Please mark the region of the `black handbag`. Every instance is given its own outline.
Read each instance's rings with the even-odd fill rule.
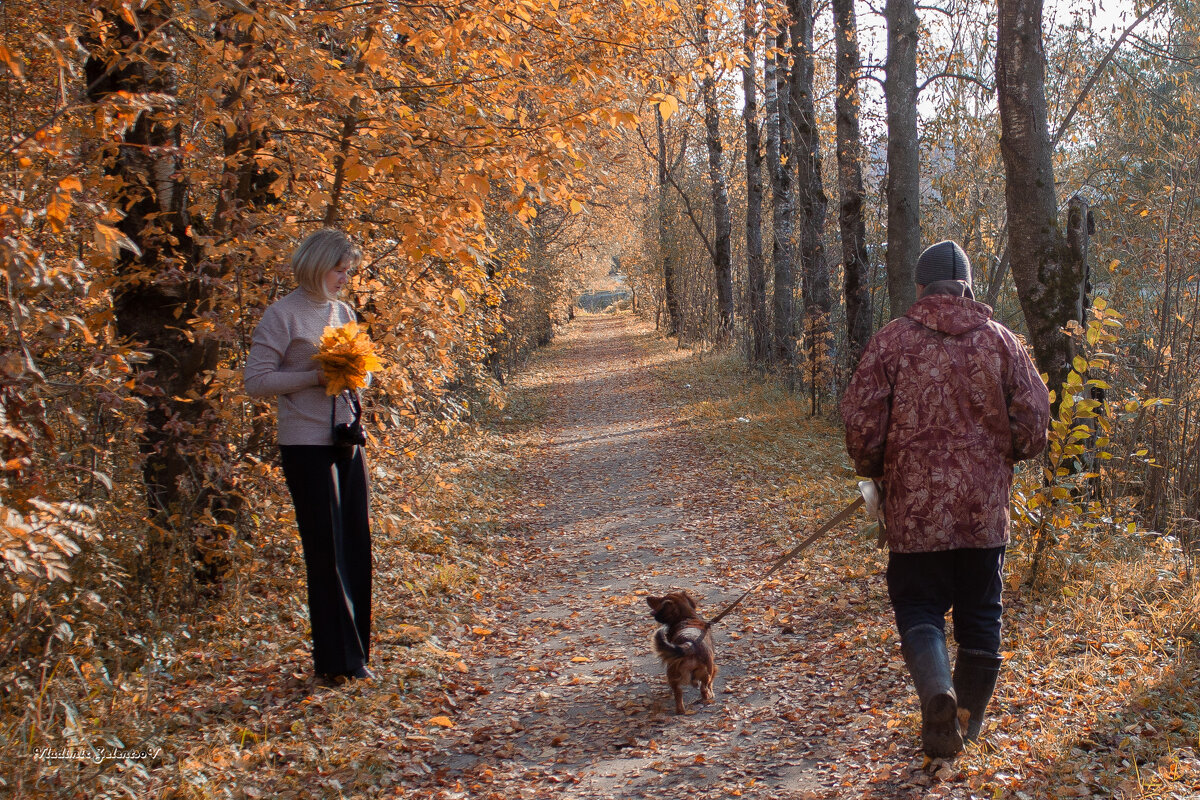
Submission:
[[[354,414],[352,421],[347,423],[336,423],[336,408],[338,396],[331,397],[331,421],[333,445],[344,449],[340,455],[348,457],[353,455],[353,447],[366,444],[366,436],[361,424],[362,409],[356,392],[349,390],[343,392]]]

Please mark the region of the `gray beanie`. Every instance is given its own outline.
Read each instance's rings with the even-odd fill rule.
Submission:
[[[926,286],[932,283],[944,280],[955,280],[964,281],[970,286],[972,282],[971,266],[966,254],[959,245],[952,241],[946,240],[930,246],[923,251],[918,260],[915,272],[915,284]]]

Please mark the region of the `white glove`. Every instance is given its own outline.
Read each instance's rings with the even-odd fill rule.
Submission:
[[[869,517],[877,521],[878,529],[877,546],[881,548],[886,540],[886,532],[882,499],[882,492],[877,482],[873,479],[858,482],[858,487],[865,502],[865,509]]]

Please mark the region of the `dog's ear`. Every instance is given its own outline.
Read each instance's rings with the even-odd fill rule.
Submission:
[[[698,607],[699,603],[697,599],[693,597],[685,590],[681,590],[679,594],[684,601],[694,610]]]
[[[663,605],[666,599],[663,597],[647,596],[646,601],[653,612],[657,613]]]

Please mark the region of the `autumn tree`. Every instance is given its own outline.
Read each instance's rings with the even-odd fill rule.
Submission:
[[[680,326],[680,312],[678,294],[678,285],[675,261],[668,245],[668,216],[670,183],[669,182],[670,158],[668,154],[665,124],[660,105],[654,108],[657,180],[657,246],[661,267],[668,334],[676,334]]]
[[[791,20],[791,45],[792,67],[789,77],[789,115],[793,132],[791,163],[795,165],[797,180],[795,187],[800,267],[802,271],[802,295],[805,306],[805,351],[808,364],[808,384],[810,395],[810,413],[816,414],[820,387],[826,366],[827,333],[832,307],[824,246],[825,226],[828,201],[823,185],[822,162],[814,92],[815,60],[813,37],[815,19],[811,0],[789,0],[788,7]]]
[[[1048,128],[1044,75],[1045,59],[1042,42],[1042,5],[1040,0],[1003,0],[999,3],[996,72],[1002,131],[1001,144],[1006,173],[1006,193],[1010,256],[1012,270],[1039,369],[1048,374],[1050,387],[1061,387],[1069,369],[1072,355],[1070,341],[1062,331],[1068,321],[1081,319],[1086,250],[1078,229],[1085,224],[1086,207],[1074,207],[1073,237],[1069,238],[1060,224],[1053,163],[1053,149]]]
[[[887,26],[887,57],[884,87],[887,111],[887,239],[886,256],[888,293],[891,318],[902,316],[915,299],[913,273],[921,248],[920,213],[920,160],[917,127],[918,122],[916,81],[919,20],[913,0],[887,0],[885,11]]]
[[[847,366],[853,370],[872,332],[872,316],[869,289],[868,257],[864,216],[864,190],[862,172],[862,148],[859,129],[859,80],[862,67],[859,53],[856,18],[852,0],[832,0],[836,48],[837,93],[835,102],[839,199],[839,220],[843,273],[843,294],[845,310],[847,346],[846,351]]]
[[[210,503],[222,503],[223,483],[215,474],[223,457],[216,433],[219,422],[209,395],[209,383],[219,357],[220,341],[195,323],[215,308],[219,264],[206,258],[194,235],[205,223],[193,217],[189,186],[182,163],[183,123],[176,112],[180,98],[173,61],[176,36],[170,21],[175,10],[164,4],[150,3],[133,12],[122,5],[105,8],[91,37],[92,45],[85,70],[88,98],[108,119],[114,143],[101,150],[115,208],[122,210],[114,225],[97,228],[113,240],[114,263],[110,289],[118,334],[146,349],[147,358],[136,367],[137,391],[148,407],[140,439],[147,502],[157,525],[168,530],[184,526],[183,519],[202,519],[211,514]],[[195,543],[199,562],[212,564],[216,554],[203,552],[204,534]],[[207,530],[229,523],[209,516]]]
[[[767,39],[764,71],[766,128],[766,157],[771,186],[772,224],[773,309],[772,330],[772,362],[786,370],[794,366],[794,254],[793,239],[794,229],[793,180],[784,158],[792,149],[788,107],[788,70],[786,57],[788,37],[785,22],[778,22],[774,36]]]
[[[762,174],[763,160],[757,93],[757,0],[743,0],[743,62],[742,69],[744,107],[746,196],[746,263],[748,308],[750,335],[750,360],[757,365],[767,362],[769,351],[769,333],[766,300],[766,278],[762,234],[762,210],[764,191]]]
[[[706,5],[702,3],[696,7],[699,50],[704,60],[700,82],[704,119],[705,136],[714,230],[710,245],[713,268],[719,324],[722,330],[718,335],[722,338],[728,337],[733,325],[733,293],[731,239],[731,224],[728,191],[724,170],[724,148],[721,137],[720,122],[721,111],[717,94],[718,64],[714,59],[710,45],[709,12]]]

